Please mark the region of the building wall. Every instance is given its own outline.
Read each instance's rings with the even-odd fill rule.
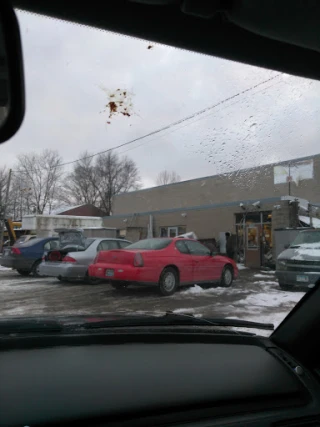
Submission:
[[[235,213],[243,213],[239,205],[232,205],[218,208],[186,210],[182,209],[172,212],[165,212],[161,211],[157,213],[152,214],[154,237],[158,237],[160,232],[160,227],[166,227],[185,226],[187,232],[194,231],[199,239],[204,239],[219,238],[219,232],[224,231],[235,232]],[[130,230],[135,229],[134,236],[138,233],[137,229],[140,229],[142,235],[146,238],[146,232],[149,222],[150,214],[134,214],[125,216],[112,216],[103,218],[104,226]],[[267,203],[263,204],[263,210],[272,210],[274,203]],[[127,234],[128,240],[131,237]]]
[[[262,167],[245,170],[229,174],[207,177],[128,193],[118,195],[114,200],[113,215],[121,215],[135,213],[145,213],[149,212],[169,209],[193,207],[228,203],[237,201],[250,202],[259,200],[262,198],[273,198],[283,196],[289,194],[289,184],[274,184],[274,165],[268,165]],[[314,179],[305,180],[300,182],[298,186],[293,182],[291,184],[291,195],[309,200],[315,203],[320,203],[320,155],[312,157],[314,161]],[[303,159],[297,159],[292,162],[298,161]]]

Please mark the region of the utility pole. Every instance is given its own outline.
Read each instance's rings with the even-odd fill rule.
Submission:
[[[288,168],[288,192],[289,194],[287,195],[291,196],[291,164],[289,161]]]
[[[312,210],[312,206],[309,202],[308,205],[309,216],[310,222],[310,227],[313,227],[313,223]]]
[[[5,226],[5,222],[7,210],[9,194],[11,181],[12,170],[10,168],[9,172],[7,184],[5,199],[5,201],[3,209],[3,216],[0,231],[0,250],[2,253],[3,246],[4,230]]]

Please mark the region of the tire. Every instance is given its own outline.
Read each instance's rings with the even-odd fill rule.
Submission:
[[[280,282],[279,283],[280,289],[285,291],[289,289],[289,286],[284,283]]]
[[[113,288],[117,290],[122,290],[127,289],[128,285],[129,284],[119,283],[110,283]]]
[[[221,275],[220,282],[220,286],[225,287],[229,287],[232,285],[233,279],[233,270],[231,266],[230,265],[226,265],[223,270]]]
[[[25,276],[25,277],[29,276],[31,272],[30,271],[30,270],[17,269],[17,271],[21,276]]]
[[[35,262],[32,267],[31,274],[35,277],[40,277],[39,271],[39,267],[41,263],[41,260],[39,260]]]
[[[175,268],[170,267],[166,267],[162,272],[159,281],[159,288],[161,295],[165,296],[169,296],[174,294],[176,291],[179,285],[179,278],[178,273]]]
[[[85,281],[89,284],[92,285],[96,285],[102,282],[101,281],[101,280],[95,277],[90,277],[87,272],[85,277]]]
[[[64,283],[68,283],[71,281],[69,279],[59,276],[57,277],[56,277],[60,282]]]

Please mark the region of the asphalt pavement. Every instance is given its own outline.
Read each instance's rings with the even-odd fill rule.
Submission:
[[[267,272],[245,269],[240,271],[239,277],[230,288],[193,286],[179,289],[173,296],[165,297],[159,295],[157,288],[149,287],[130,287],[121,291],[113,289],[109,284],[90,285],[83,282],[62,283],[53,278],[42,278],[22,277],[14,271],[0,269],[0,313],[1,317],[16,316],[55,315],[104,314],[117,312],[126,313],[140,313],[173,311],[191,313],[197,316],[218,317],[231,317],[263,322],[271,322],[277,326],[304,294],[303,292],[281,291],[273,272]]]

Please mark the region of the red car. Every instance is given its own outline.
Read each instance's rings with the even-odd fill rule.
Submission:
[[[213,255],[209,249],[196,240],[181,238],[153,238],[139,241],[128,246],[124,249],[118,250],[100,251],[93,262],[89,267],[89,276],[107,280],[116,288],[126,287],[130,284],[151,285],[157,285],[162,295],[172,295],[180,285],[185,285],[207,283],[216,283],[222,286],[229,287],[238,275],[238,269],[236,263],[230,258],[219,255]]]

